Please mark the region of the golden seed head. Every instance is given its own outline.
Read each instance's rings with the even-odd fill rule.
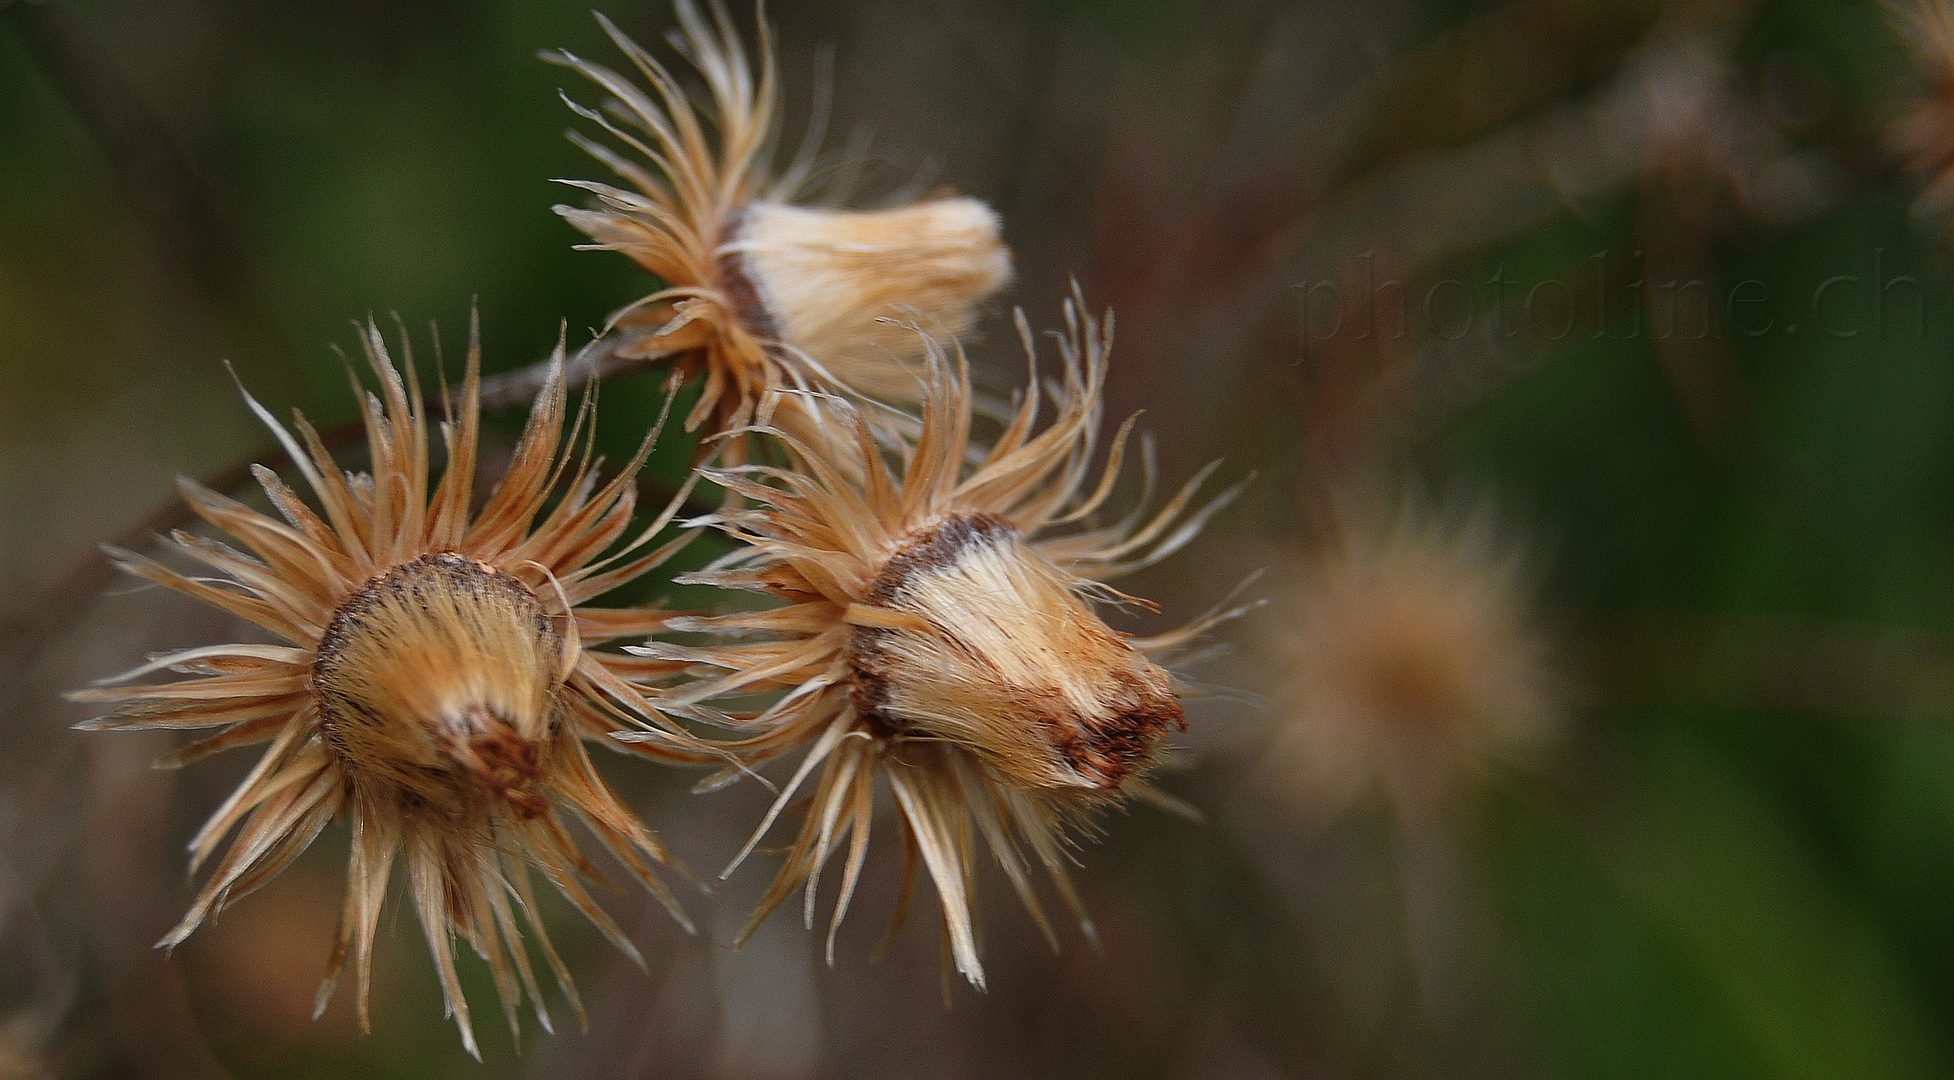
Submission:
[[[594,869],[564,825],[572,816],[689,928],[673,896],[651,868],[670,856],[594,770],[585,743],[613,746],[620,729],[664,722],[625,678],[639,670],[633,658],[590,646],[660,630],[670,615],[654,609],[603,609],[589,603],[657,567],[685,542],[650,543],[679,510],[679,496],[644,531],[634,531],[636,473],[651,450],[655,429],[617,476],[600,483],[587,445],[575,435],[594,421],[586,406],[565,437],[567,406],[561,343],[508,466],[477,510],[481,360],[472,327],[464,379],[439,433],[446,466],[436,469],[430,419],[411,366],[403,377],[371,323],[362,342],[379,391],[365,399],[371,473],[344,472],[302,416],[290,430],[254,400],[248,403],[288,452],[315,500],[310,504],[268,468],[254,471],[277,519],[188,481],[179,490],[199,515],[241,547],[178,532],[173,546],[220,576],[190,576],[132,552],[115,553],[123,569],[249,621],[281,642],[202,645],[167,654],[73,696],[112,707],[85,727],[215,729],[167,759],[177,765],[227,748],[265,744],[259,763],[192,841],[192,870],[215,860],[189,911],[161,944],[172,946],[296,858],[336,818],[351,824],[346,904],[318,1008],[350,966],[360,1022],[366,1024],[371,953],[393,870],[399,865],[465,1048],[477,1054],[469,1003],[454,960],[456,938],[485,959],[512,1032],[520,1000],[530,998],[544,1027],[551,1025],[529,952],[533,942],[580,1018],[583,1012],[567,970],[545,932],[529,873],[536,870],[630,957],[637,949],[581,883]],[[639,750],[670,761],[699,762],[697,744],[677,730]],[[168,669],[185,677],[163,682],[134,681]]]
[[[1099,518],[1125,460],[1130,421],[1101,458],[1097,443],[1112,326],[1084,314],[1075,294],[1060,335],[1061,377],[1040,379],[1029,324],[1017,319],[1033,368],[1029,383],[987,448],[973,441],[974,400],[967,366],[925,340],[930,376],[914,427],[876,432],[855,403],[836,402],[823,427],[781,438],[788,466],[747,465],[704,472],[743,500],[709,519],[743,544],[690,581],[771,594],[782,606],[671,621],[670,628],[713,635],[706,645],[662,643],[639,651],[690,668],[694,681],[667,689],[664,701],[741,733],[729,748],[742,759],[718,777],[728,782],[784,756],[802,757],[735,867],[805,791],[813,798],[748,931],[801,886],[811,921],[823,866],[840,861],[842,881],[829,922],[829,951],[861,876],[880,786],[893,797],[906,857],[934,881],[952,963],[973,985],[982,986],[970,891],[986,848],[1054,947],[1058,940],[1033,881],[1039,868],[1090,937],[1091,925],[1067,872],[1066,839],[1105,804],[1130,797],[1177,805],[1143,776],[1182,714],[1172,677],[1161,666],[1228,612],[1152,638],[1130,638],[1107,627],[1095,603],[1118,596],[1106,583],[1180,550],[1234,492],[1197,504],[1205,470],[1155,510],[1139,506],[1110,520]],[[753,694],[779,695],[752,713]]]
[[[1925,185],[1915,205],[1916,213],[1936,217],[1954,209],[1954,4],[1946,0],[1918,0],[1910,4],[1896,3],[1892,11],[1893,28],[1907,46],[1928,85],[1891,124],[1885,139],[1890,150],[1900,158],[1906,171]]]
[[[920,736],[959,745],[980,755],[1009,784],[1027,790],[1058,788],[1112,790],[1149,761],[1158,742],[1171,729],[1185,726],[1169,674],[1139,653],[1080,600],[1074,583],[1028,546],[1018,529],[994,515],[961,513],[907,536],[875,578],[864,603],[914,620],[912,625],[852,627],[848,655],[856,710],[891,736]]]
[[[1897,1],[1890,9],[1892,26],[1925,74],[1937,82],[1954,79],[1954,4],[1946,0],[1912,0],[1911,4]]]
[[[994,211],[975,198],[935,196],[899,207],[857,211],[793,205],[814,163],[806,152],[777,174],[768,160],[779,133],[782,102],[769,30],[761,23],[758,48],[750,53],[723,7],[677,0],[674,45],[704,80],[704,94],[690,95],[662,63],[599,16],[607,32],[637,73],[635,78],[563,52],[551,58],[587,77],[611,96],[604,110],[571,106],[629,152],[574,134],[574,138],[624,182],[566,181],[595,197],[591,206],[558,206],[556,211],[602,249],[621,251],[662,282],[662,288],[615,315],[617,356],[644,359],[669,358],[683,373],[702,375],[705,391],[685,426],[725,430],[747,424],[768,390],[815,387],[912,402],[919,398],[924,349],[917,335],[883,324],[891,318],[916,324],[929,333],[951,335],[969,329],[979,303],[1011,280],[1011,264]]]
[[[406,793],[459,810],[487,793],[504,799],[528,816],[541,813],[547,804],[539,790],[544,742],[558,724],[556,695],[565,675],[563,640],[537,596],[522,582],[488,564],[451,552],[424,555],[367,583],[337,610],[320,642],[311,675],[325,744],[358,781],[391,783]]]

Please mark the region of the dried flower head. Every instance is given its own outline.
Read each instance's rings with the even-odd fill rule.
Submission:
[[[410,359],[405,384],[370,322],[362,341],[381,393],[367,396],[363,419],[372,454],[371,475],[342,474],[302,415],[294,435],[247,395],[247,401],[288,452],[318,501],[317,513],[268,468],[254,471],[281,522],[185,479],[178,490],[202,518],[250,551],[179,532],[174,546],[223,576],[191,578],[129,551],[112,552],[121,568],[248,620],[285,643],[208,645],[162,655],[75,698],[116,705],[91,728],[221,729],[167,759],[179,765],[218,750],[270,741],[258,764],[191,842],[193,870],[239,830],[180,923],[160,944],[170,947],[291,862],[335,818],[351,824],[349,883],[336,949],[317,1003],[322,1012],[350,953],[355,961],[359,1018],[366,1027],[369,963],[377,920],[395,858],[404,859],[410,893],[467,1050],[478,1053],[450,942],[457,935],[487,960],[512,1030],[523,993],[550,1027],[519,926],[525,921],[579,1018],[584,1015],[568,973],[543,930],[527,871],[534,865],[626,954],[637,952],[578,880],[594,871],[564,826],[564,811],[579,820],[684,923],[684,916],[649,864],[668,862],[666,849],[614,796],[595,772],[583,742],[657,714],[615,669],[633,658],[593,651],[593,644],[657,630],[666,619],[659,611],[594,609],[582,605],[660,565],[684,539],[650,547],[678,505],[624,544],[635,506],[635,475],[657,432],[617,477],[600,485],[585,437],[594,419],[587,399],[566,440],[561,346],[508,469],[480,511],[470,514],[478,444],[479,350],[472,338],[458,413],[441,426],[447,465],[431,497],[428,425]],[[165,669],[193,676],[172,682],[123,684]]]
[[[1521,561],[1483,511],[1448,524],[1406,506],[1391,516],[1343,509],[1330,539],[1315,553],[1278,570],[1261,623],[1259,663],[1276,728],[1261,770],[1267,786],[1295,797],[1318,812],[1335,812],[1366,798],[1382,798],[1401,814],[1416,817],[1436,807],[1494,758],[1523,755],[1554,733],[1564,694],[1547,661],[1548,643],[1529,618]]]
[[[589,78],[613,97],[604,111],[571,106],[637,155],[638,161],[574,133],[571,137],[630,184],[631,190],[588,181],[565,181],[596,195],[596,208],[555,208],[601,248],[625,252],[664,285],[614,320],[627,337],[620,356],[675,357],[678,366],[704,374],[704,393],[686,422],[688,431],[709,420],[714,431],[747,424],[767,389],[837,385],[872,396],[915,400],[918,337],[884,321],[897,314],[935,334],[956,335],[970,328],[977,303],[1009,282],[1012,267],[995,212],[975,198],[940,196],[886,209],[852,211],[792,205],[791,198],[806,185],[821,127],[819,115],[796,162],[778,178],[768,174],[782,109],[770,33],[762,20],[757,74],[725,9],[715,2],[709,19],[687,0],[678,0],[673,46],[704,78],[709,107],[702,110],[664,66],[600,15],[604,28],[650,88],[649,94],[627,77],[565,52],[551,58]]]
[[[1895,2],[1891,9],[1893,27],[1906,45],[1929,82],[1925,93],[1894,123],[1888,133],[1888,143],[1905,164],[1906,170],[1926,185],[1915,207],[1924,214],[1939,215],[1954,209],[1954,3],[1949,0],[1913,0],[1909,3]]]
[[[660,702],[669,709],[726,708],[746,694],[785,690],[756,715],[701,714],[748,734],[728,747],[752,766],[800,750],[804,755],[736,867],[816,771],[813,797],[792,847],[746,932],[803,884],[810,927],[821,868],[847,842],[848,854],[829,929],[828,956],[864,864],[877,776],[886,778],[897,808],[906,857],[904,906],[918,857],[935,884],[954,966],[982,986],[969,902],[983,840],[1049,940],[1057,942],[1034,889],[1026,848],[1091,933],[1065,868],[1065,837],[1096,808],[1130,794],[1163,798],[1140,778],[1164,738],[1184,724],[1175,682],[1157,661],[1204,629],[1207,622],[1147,640],[1111,631],[1096,611],[1096,602],[1120,597],[1103,582],[1169,555],[1189,541],[1232,491],[1187,515],[1206,470],[1151,517],[1137,509],[1113,525],[1091,525],[1118,475],[1131,422],[1120,431],[1098,483],[1089,483],[1110,337],[1068,303],[1056,419],[1035,431],[1042,395],[1036,372],[991,449],[972,452],[969,372],[931,347],[932,378],[915,438],[896,437],[890,454],[851,407],[838,404],[830,442],[810,445],[776,430],[791,459],[790,468],[743,467],[709,474],[754,504],[711,519],[746,545],[695,577],[698,582],[761,592],[785,602],[770,610],[674,620],[671,628],[719,634],[719,642],[702,647],[648,646],[644,651],[706,672]]]

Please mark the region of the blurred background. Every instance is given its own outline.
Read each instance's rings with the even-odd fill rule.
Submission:
[[[544,906],[591,1010],[587,1032],[496,1031],[485,968],[468,968],[487,1064],[462,1054],[412,919],[383,921],[370,1035],[360,1036],[345,992],[310,1020],[341,901],[344,829],[168,956],[150,949],[188,902],[182,844],[251,764],[251,751],[157,773],[155,734],[70,732],[88,714],[59,695],[152,653],[236,634],[221,616],[104,574],[93,546],[173,525],[172,477],[224,478],[264,447],[223,364],[265,404],[331,425],[354,415],[341,359],[355,319],[398,312],[430,369],[434,322],[454,373],[473,298],[491,371],[540,359],[566,324],[572,345],[652,284],[620,255],[575,251],[551,177],[605,177],[567,140],[559,86],[587,104],[600,96],[535,54],[554,47],[621,64],[582,2],[281,4],[215,0],[0,0],[0,1077],[1550,1077],[1903,1078],[1954,1072],[1954,304],[1941,169],[1954,155],[1954,21],[1862,0],[1696,3],[1625,0],[1121,0],[772,3],[794,145],[831,56],[834,159],[864,163],[853,206],[947,184],[1000,210],[1018,274],[968,346],[990,386],[1023,378],[1009,308],[1051,327],[1071,281],[1118,318],[1108,415],[1144,410],[1170,483],[1214,459],[1255,483],[1188,551],[1121,587],[1161,604],[1117,623],[1147,633],[1196,617],[1257,568],[1265,608],[1216,632],[1226,651],[1185,673],[1208,687],[1160,784],[1206,814],[1199,823],[1136,804],[1077,854],[1103,949],[1070,932],[1054,957],[993,868],[980,890],[989,993],[947,984],[927,913],[871,961],[899,876],[891,850],[875,852],[832,970],[788,911],[737,953],[725,947],[769,876],[763,863],[689,902],[706,932],[689,939],[635,890],[606,898],[649,960],[631,967],[561,902]],[[615,757],[604,773],[705,878],[726,862],[767,803],[757,784],[692,797],[689,777]],[[660,403],[657,375],[605,386],[601,441],[627,456]],[[659,1],[606,12],[646,45],[673,23]],[[652,468],[674,480],[691,449],[672,439]]]

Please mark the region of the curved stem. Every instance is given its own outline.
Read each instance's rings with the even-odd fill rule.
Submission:
[[[51,587],[18,614],[0,623],[0,687],[11,693],[19,677],[26,672],[47,644],[59,639],[115,574],[113,565],[99,547],[83,557]],[[620,343],[607,338],[584,348],[566,369],[566,381],[572,388],[638,371],[664,358],[619,357]],[[505,411],[515,405],[527,405],[541,387],[551,363],[547,359],[483,381],[480,392],[483,411]],[[173,496],[105,541],[108,546],[139,550],[157,536],[193,524],[197,518],[180,497]],[[274,443],[201,480],[205,487],[231,495],[250,486],[254,463],[282,471],[293,464],[283,449]],[[359,444],[364,438],[364,424],[357,418],[321,431],[321,441],[330,453]],[[641,475],[639,485],[640,505],[659,507],[670,501],[679,489],[669,482]],[[715,506],[699,501],[686,504],[680,516],[693,517],[713,512]],[[456,407],[459,390],[453,390],[449,404]]]

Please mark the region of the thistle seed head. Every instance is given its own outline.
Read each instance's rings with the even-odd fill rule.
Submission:
[[[1110,792],[1150,761],[1159,739],[1185,723],[1170,677],[1085,605],[1072,582],[1029,546],[1016,528],[992,514],[960,514],[906,536],[872,582],[863,603],[896,614],[904,625],[851,627],[848,653],[856,711],[872,726],[892,738],[936,738],[978,754],[1006,782],[1029,791],[1061,787]]]
[[[483,797],[500,798],[530,818],[548,807],[540,789],[548,738],[561,724],[558,697],[565,676],[563,640],[536,594],[520,581],[488,564],[449,551],[425,555],[368,582],[336,611],[319,644],[310,675],[324,743],[344,769],[364,782],[394,785],[407,797],[421,798],[456,813]]]
[[[1095,604],[1115,594],[1104,582],[1173,554],[1235,493],[1195,504],[1205,470],[1160,507],[1097,522],[1123,461],[1130,422],[1094,467],[1111,326],[1083,315],[1076,303],[1067,304],[1060,379],[1039,380],[1029,326],[1018,320],[1035,371],[989,447],[972,445],[973,399],[967,368],[925,337],[932,372],[919,420],[909,431],[875,432],[850,404],[839,403],[829,424],[800,436],[772,430],[788,452],[787,468],[751,465],[706,474],[746,502],[709,519],[743,544],[693,581],[771,594],[782,606],[672,624],[720,638],[705,645],[660,645],[657,657],[690,664],[700,677],[666,691],[665,702],[703,717],[771,692],[775,699],[758,712],[719,712],[716,719],[740,733],[726,748],[744,759],[728,780],[789,754],[801,760],[735,867],[806,786],[813,802],[749,929],[803,886],[811,924],[821,869],[840,849],[849,852],[829,928],[829,948],[859,880],[878,784],[887,786],[899,811],[905,851],[934,881],[955,969],[982,986],[969,892],[986,846],[1050,942],[1058,943],[1032,880],[1036,866],[1089,934],[1093,933],[1067,871],[1066,842],[1100,807],[1128,796],[1171,802],[1143,777],[1167,735],[1183,723],[1177,689],[1162,663],[1224,614],[1151,639],[1130,638],[1107,627]],[[1037,423],[1048,393],[1056,410],[1047,424]]]
[[[620,357],[670,360],[683,374],[701,376],[704,390],[685,427],[727,431],[753,422],[771,390],[843,391],[911,403],[919,397],[925,350],[916,334],[885,324],[892,317],[939,335],[959,335],[973,324],[977,305],[1011,280],[1011,262],[995,212],[977,199],[940,194],[901,206],[856,211],[797,204],[819,141],[818,123],[800,157],[777,174],[769,166],[783,110],[770,32],[762,21],[757,51],[750,53],[722,5],[703,12],[688,0],[677,0],[674,45],[705,81],[705,94],[695,99],[660,61],[605,20],[604,28],[635,70],[633,77],[564,52],[548,58],[580,73],[611,96],[605,108],[571,107],[610,136],[606,142],[572,136],[625,183],[567,182],[592,194],[594,204],[555,208],[599,248],[623,252],[660,280],[662,288],[614,315]],[[766,403],[770,409],[797,410],[799,399]],[[724,442],[738,454],[741,438]]]
[[[628,956],[637,950],[581,884],[592,867],[562,823],[574,816],[685,925],[671,893],[651,868],[670,856],[596,774],[585,744],[625,728],[662,733],[637,748],[675,763],[717,759],[668,724],[627,680],[634,658],[589,647],[658,630],[670,616],[657,610],[598,610],[587,603],[662,564],[685,540],[649,544],[677,512],[677,498],[643,531],[632,532],[638,470],[656,432],[617,477],[600,483],[576,433],[594,421],[587,408],[566,440],[561,345],[508,469],[478,511],[473,507],[479,434],[479,351],[472,339],[459,406],[440,431],[448,454],[438,484],[431,484],[430,426],[410,367],[404,380],[370,323],[362,341],[380,392],[365,399],[371,475],[342,472],[301,417],[295,433],[249,402],[290,453],[316,501],[317,510],[269,469],[256,472],[277,520],[185,480],[182,494],[203,519],[247,551],[179,532],[175,547],[221,575],[214,584],[129,552],[116,553],[123,569],[250,621],[284,644],[218,644],[181,649],[72,696],[113,706],[89,727],[216,729],[169,759],[177,765],[226,748],[267,743],[258,765],[192,841],[192,868],[217,860],[187,915],[162,943],[170,946],[290,863],[336,818],[351,822],[349,879],[338,939],[318,1004],[322,1010],[349,959],[357,977],[356,1006],[365,1024],[370,956],[394,863],[404,862],[410,895],[466,1048],[476,1051],[469,1008],[453,958],[456,937],[486,959],[511,1029],[524,996],[550,1026],[524,937],[534,940],[577,1014],[583,1014],[568,973],[543,930],[529,872],[538,869]],[[167,669],[188,677],[160,683],[132,681]]]

